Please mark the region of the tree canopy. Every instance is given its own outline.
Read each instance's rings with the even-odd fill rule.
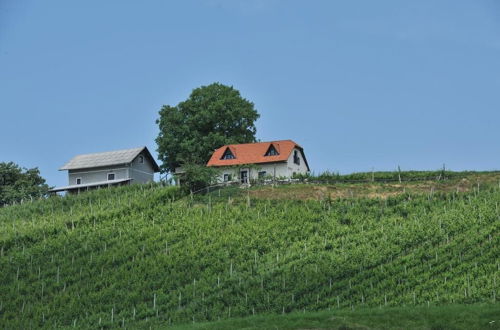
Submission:
[[[45,181],[45,179],[40,176],[39,168],[34,168],[30,169],[22,168],[18,165],[12,162],[0,162],[0,206],[20,201],[24,199],[39,197],[46,195],[49,188]]]
[[[161,117],[156,121],[159,126],[160,132],[156,140],[158,147],[157,151],[162,164],[162,172],[174,173],[176,167],[186,164],[192,164],[205,165],[215,149],[226,144],[250,143],[256,141],[255,135],[256,129],[254,122],[260,117],[253,104],[241,96],[239,91],[230,86],[217,83],[212,84],[194,89],[187,100],[180,102],[177,106],[163,105],[159,113]]]

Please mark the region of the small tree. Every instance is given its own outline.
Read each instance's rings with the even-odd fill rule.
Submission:
[[[182,166],[184,172],[178,176],[181,181],[181,186],[184,192],[187,193],[196,192],[215,183],[218,173],[214,168],[203,165],[191,164],[186,164]]]
[[[12,162],[0,162],[0,206],[20,201],[24,199],[39,197],[44,196],[48,193],[49,186],[45,183],[45,179],[40,176],[39,168],[25,169]]]

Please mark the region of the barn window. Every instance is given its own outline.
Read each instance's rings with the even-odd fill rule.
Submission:
[[[82,179],[80,178],[76,178],[76,184],[79,185],[82,183]]]
[[[294,163],[298,165],[300,165],[300,158],[297,150],[295,150],[294,153]]]
[[[144,158],[141,154],[138,159],[138,162],[141,164],[145,163],[144,162]]]
[[[107,177],[109,182],[109,180],[115,180],[115,174],[113,173],[108,173]]]
[[[258,174],[258,178],[261,179],[265,177],[266,175],[266,171],[259,171]]]
[[[279,155],[279,154],[275,147],[271,144],[266,153],[265,152],[265,156],[274,156]]]
[[[221,158],[222,160],[235,159],[235,156],[234,155],[229,148],[227,148]]]

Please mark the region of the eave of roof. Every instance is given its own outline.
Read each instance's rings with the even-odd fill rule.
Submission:
[[[61,187],[57,187],[49,190],[49,192],[58,192],[63,191],[74,190],[83,189],[89,187],[101,186],[112,185],[129,181],[131,181],[131,179],[119,179],[115,180],[110,180],[91,183],[86,184],[72,185],[65,186]]]

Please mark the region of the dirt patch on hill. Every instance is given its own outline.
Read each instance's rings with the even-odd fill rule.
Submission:
[[[250,189],[249,193],[252,198],[281,200],[281,199],[304,200],[323,200],[329,198],[333,199],[342,198],[370,198],[385,199],[403,194],[432,194],[441,192],[445,193],[458,192],[467,192],[482,186],[490,186],[494,184],[500,184],[500,174],[496,174],[484,175],[476,174],[470,177],[455,180],[435,181],[427,181],[395,183],[379,183],[375,182],[365,183],[321,185],[309,184],[294,184],[290,185],[257,187]]]

